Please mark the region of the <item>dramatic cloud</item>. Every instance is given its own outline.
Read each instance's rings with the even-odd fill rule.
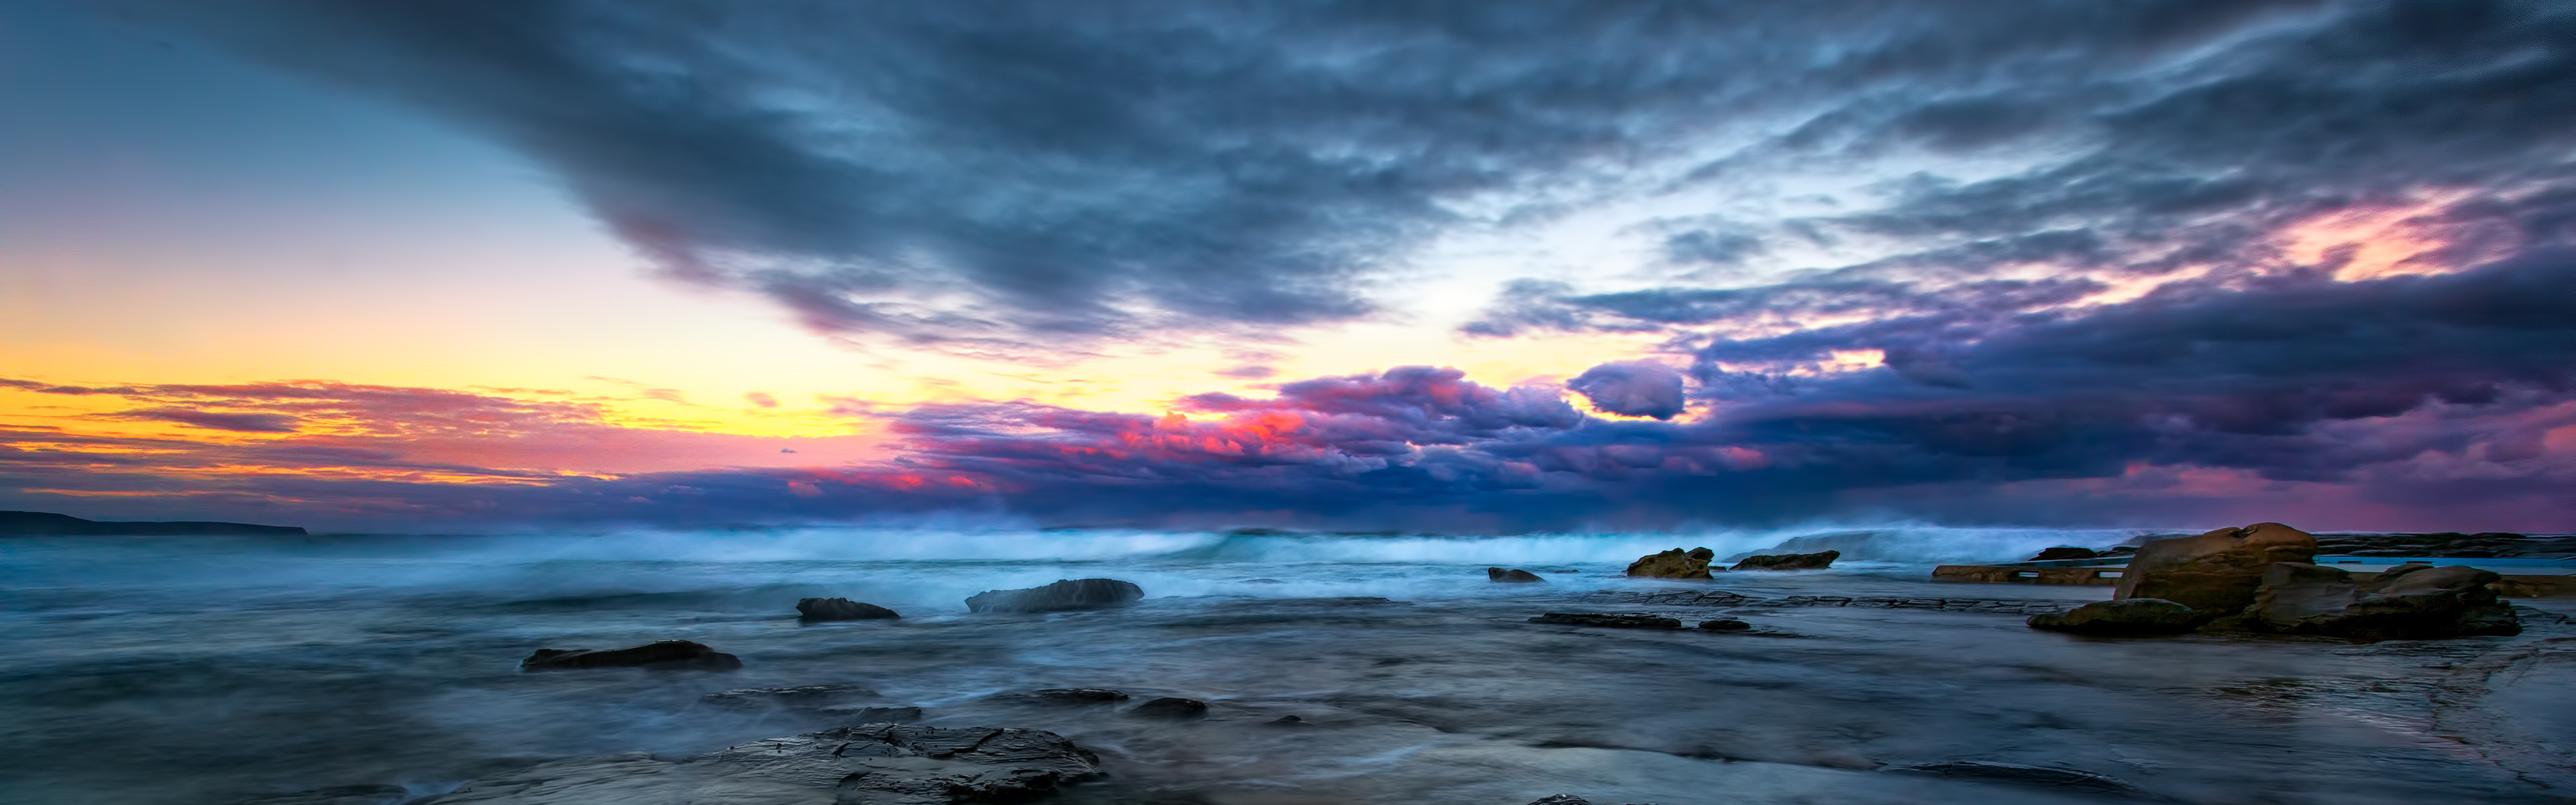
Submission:
[[[490,132],[552,166],[613,228],[679,276],[760,290],[824,328],[932,341],[1034,345],[1179,328],[1271,328],[1369,315],[1371,282],[1436,234],[1665,189],[1777,181],[1784,171],[2031,154],[2068,155],[2032,172],[1972,181],[1928,171],[1880,187],[1900,204],[1818,223],[1684,228],[1664,250],[1676,262],[1738,265],[1783,237],[1949,239],[2130,216],[2112,235],[2144,237],[2178,222],[2203,230],[2237,225],[2198,219],[2331,169],[2355,178],[2307,193],[2271,215],[2334,207],[2368,191],[2455,185],[2530,167],[2528,155],[2563,136],[2565,9],[2554,4],[2218,2],[1817,5],[1324,3],[1277,7],[1192,5],[489,2],[277,3],[167,7],[159,15],[302,70],[412,101]],[[2439,166],[2403,144],[2429,135],[2445,141]]]
[[[1588,370],[1568,383],[1568,387],[1582,394],[1598,409],[1612,413],[1668,420],[1684,411],[1684,380],[1681,374],[1664,365],[1648,361],[1606,363]]]

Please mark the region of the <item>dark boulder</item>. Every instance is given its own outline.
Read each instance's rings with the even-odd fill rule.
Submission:
[[[1497,582],[1515,583],[1546,582],[1543,578],[1526,570],[1518,569],[1506,569],[1498,567],[1488,567],[1488,581]]]
[[[1124,606],[1145,597],[1143,591],[1134,583],[1104,578],[1063,580],[1036,588],[987,591],[965,599],[970,611],[982,613],[1036,613],[1085,610]]]
[[[2262,523],[2242,528],[2223,528],[2195,536],[2154,540],[2144,544],[2125,568],[2114,592],[2113,599],[2152,598],[2176,602],[2204,613],[2236,613],[2251,605],[2266,571],[2277,562],[2309,563],[2317,551],[2313,536],[2280,523]]]
[[[666,640],[640,646],[614,650],[574,649],[539,649],[521,662],[522,671],[568,670],[625,667],[641,667],[655,669],[689,669],[728,670],[741,668],[743,662],[734,655],[715,651],[709,647],[692,641]]]
[[[2035,615],[2026,621],[2029,628],[2103,636],[2167,634],[2176,634],[2191,631],[2204,619],[2202,614],[2177,602],[2148,598],[2123,599],[2088,603],[2067,612]]]
[[[2089,548],[2070,546],[2057,546],[2044,549],[2034,556],[2028,561],[2082,560],[2098,558],[2101,554]]]
[[[1285,715],[1265,723],[1269,725],[1281,727],[1297,727],[1306,726],[1306,722],[1301,717],[1294,715]]]
[[[1180,697],[1161,697],[1146,702],[1128,711],[1130,715],[1158,718],[1201,718],[1208,712],[1208,705],[1202,701]]]
[[[1740,560],[1730,570],[1791,570],[1828,568],[1840,555],[1838,550],[1828,550],[1815,553],[1748,556]]]
[[[1709,563],[1714,559],[1714,552],[1702,546],[1686,552],[1678,548],[1642,557],[1627,567],[1626,575],[1636,577],[1691,579],[1710,579]]]
[[[1644,613],[1546,613],[1528,620],[1533,623],[1616,628],[1675,629],[1682,627],[1680,620]]]
[[[1713,631],[1742,631],[1751,629],[1751,624],[1743,620],[1730,618],[1719,618],[1700,622],[1696,627],[1702,630]]]
[[[436,800],[442,805],[604,805],[608,803],[866,803],[870,805],[947,805],[964,802],[1029,802],[1049,796],[1067,784],[1099,776],[1098,757],[1058,735],[1046,731],[984,727],[951,729],[910,725],[872,724],[752,742],[696,757],[665,761],[643,752],[559,760],[472,781]]]
[[[2360,580],[2340,568],[2285,562],[2276,564],[2266,572],[2254,604],[2246,611],[2245,628],[2282,633],[2334,636],[2367,641],[2520,634],[2518,618],[2490,585],[2502,578],[2498,574],[2466,566],[2403,565]]]
[[[785,688],[735,689],[706,694],[700,700],[708,704],[735,709],[783,708],[792,709],[816,709],[842,705],[848,702],[879,699],[880,693],[871,689],[854,685],[812,685]]]
[[[1115,690],[1084,688],[1065,688],[1061,689],[1044,689],[1018,694],[1009,695],[1004,698],[1062,705],[1089,705],[1106,704],[1128,700],[1128,695]]]
[[[846,598],[806,598],[800,600],[796,607],[802,619],[810,621],[839,621],[897,619],[901,617],[898,612],[876,605],[853,601]]]

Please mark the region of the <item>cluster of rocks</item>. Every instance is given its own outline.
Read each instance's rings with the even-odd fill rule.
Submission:
[[[1710,579],[1715,553],[1708,548],[1698,547],[1686,551],[1676,548],[1639,558],[1627,568],[1626,575],[1633,577],[1683,579]],[[1726,571],[1827,569],[1841,554],[1837,549],[1818,552],[1745,556]]]
[[[2365,641],[2518,634],[2521,628],[2514,611],[2491,586],[2501,575],[2471,567],[2408,563],[2362,579],[2341,568],[2312,564],[2319,546],[2314,536],[2276,522],[2145,543],[2126,567],[2110,601],[2087,604],[2068,612],[2036,615],[2028,623],[2034,628],[2103,635],[2168,634],[2186,632],[2247,632],[2330,636]]]
[[[2062,604],[2024,599],[1929,598],[1853,596],[1815,596],[1805,595],[1764,598],[1728,591],[1614,591],[1595,591],[1576,600],[1608,606],[1792,608],[1815,607],[1842,607],[1872,609],[1916,609],[1997,614],[2030,615],[2059,612]]]

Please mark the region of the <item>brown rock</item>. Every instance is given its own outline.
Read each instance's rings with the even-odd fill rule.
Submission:
[[[2030,628],[2107,636],[2181,633],[2191,631],[2203,618],[2191,608],[2175,602],[2150,598],[2132,598],[2120,600],[2087,603],[2068,612],[2034,615],[2025,622]]]
[[[1783,570],[1820,569],[1828,567],[1840,556],[1839,551],[1828,550],[1816,553],[1749,556],[1739,561],[1731,570]]]
[[[2140,547],[2115,588],[2114,599],[2153,598],[2176,602],[2205,613],[2234,613],[2252,604],[2265,572],[2276,562],[2308,563],[2316,556],[2314,536],[2279,523],[2262,523],[2242,528],[2223,528],[2196,536],[2155,540]]]
[[[2436,567],[2419,563],[2396,567],[2370,578],[2357,580],[2341,569],[2301,563],[2279,563],[2267,570],[2255,604],[2247,610],[2246,628],[2294,634],[2328,635],[2358,640],[2431,639],[2481,635],[2511,635],[2520,633],[2518,618],[2490,585],[2502,578],[2495,573],[2465,566]]]
[[[1686,552],[1678,548],[1643,557],[1631,564],[1626,571],[1626,575],[1633,577],[1700,579],[1710,578],[1709,564],[1714,558],[1714,552],[1703,546]]]

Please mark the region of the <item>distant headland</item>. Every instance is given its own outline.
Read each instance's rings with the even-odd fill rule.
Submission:
[[[154,522],[129,522],[95,521],[54,513],[18,511],[0,511],[0,536],[157,536],[180,535],[304,535],[308,532],[302,527],[195,521]]]

